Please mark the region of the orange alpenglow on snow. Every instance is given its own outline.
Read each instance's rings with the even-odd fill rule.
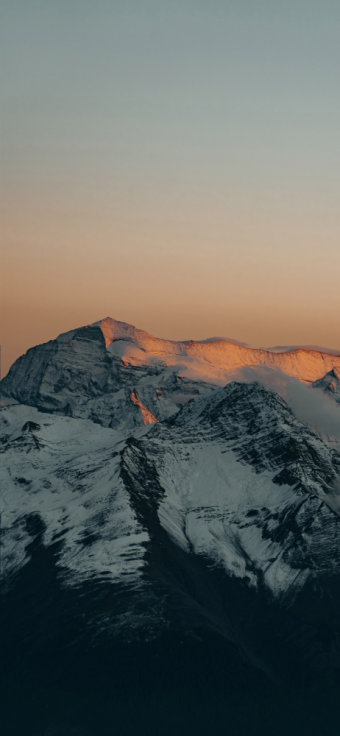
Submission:
[[[340,354],[334,354],[314,349],[299,348],[282,352],[247,347],[225,339],[219,339],[203,342],[193,341],[177,342],[154,337],[145,331],[128,324],[108,317],[94,324],[101,327],[108,351],[114,355],[120,356],[124,364],[139,365],[148,365],[161,362],[164,366],[177,366],[185,371],[185,375],[205,379],[217,384],[224,383],[234,375],[237,379],[237,370],[244,367],[267,366],[272,369],[277,369],[294,378],[307,382],[313,382],[334,368],[340,369]]]

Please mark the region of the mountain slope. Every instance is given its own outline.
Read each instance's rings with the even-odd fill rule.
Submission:
[[[119,450],[124,444],[124,438],[113,430],[100,428],[88,422],[43,414],[29,407],[19,406],[3,410],[1,417],[2,432],[1,437],[2,571],[5,578],[11,578],[28,560],[28,546],[35,520],[43,531],[44,545],[49,546],[57,539],[62,543],[63,551],[59,558],[60,576],[67,584],[74,585],[92,577],[137,583],[144,553],[143,542],[148,538],[146,532],[139,526],[119,477]]]
[[[337,574],[337,553],[339,521],[327,507],[337,510],[337,486],[340,476],[340,455],[325,444],[297,421],[281,397],[256,384],[230,384],[224,389],[191,402],[166,426],[155,426],[145,439],[139,440],[130,461],[139,464],[139,453],[143,452],[155,465],[160,484],[164,491],[159,511],[162,523],[171,537],[188,552],[206,555],[225,568],[228,574],[247,579],[250,585],[265,584],[274,596],[292,592],[303,586],[311,571],[326,566],[330,574]],[[330,537],[335,546],[331,555],[327,550],[327,530],[332,529]]]

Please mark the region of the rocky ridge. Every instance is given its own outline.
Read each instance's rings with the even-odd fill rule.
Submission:
[[[313,388],[317,388],[323,390],[326,394],[334,399],[338,403],[340,403],[340,368],[335,367],[321,378],[317,380],[313,383]]]

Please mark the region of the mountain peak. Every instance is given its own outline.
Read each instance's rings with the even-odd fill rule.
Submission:
[[[155,339],[145,331],[138,328],[128,323],[120,321],[110,317],[107,317],[92,324],[93,326],[98,327],[102,330],[105,339],[106,347],[107,347],[113,342],[117,340],[122,340],[139,343],[139,341],[148,338]]]

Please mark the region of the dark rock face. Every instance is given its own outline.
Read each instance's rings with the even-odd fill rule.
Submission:
[[[329,396],[334,399],[338,403],[340,403],[340,368],[334,368],[327,373],[324,377],[316,381],[312,384],[314,388],[318,388],[322,390]]]
[[[177,369],[159,366],[135,366],[127,364],[107,352],[104,337],[100,327],[89,326],[61,335],[55,340],[31,349],[14,363],[9,372],[0,384],[2,396],[11,398],[44,411],[72,417],[80,417],[114,429],[125,429],[143,425],[143,413],[136,407],[131,399],[131,394],[137,391],[142,404],[159,422],[178,412],[185,400],[213,388],[211,384],[179,378]]]
[[[80,401],[103,393],[107,385],[110,370],[110,361],[106,353],[104,338],[100,329],[95,327],[90,327],[76,330],[61,336],[55,340],[31,349],[12,366],[8,374],[1,383],[2,393],[19,401],[46,411],[56,411],[68,415],[74,395]]]
[[[189,404],[172,420],[171,425],[178,428],[188,427],[184,434],[199,441],[203,431],[205,440],[208,432],[211,439],[217,437],[222,441],[228,442],[241,463],[253,466],[256,472],[279,470],[272,480],[279,485],[286,483],[293,485],[297,484],[300,489],[310,491],[319,484],[326,492],[330,490],[340,471],[339,454],[318,439],[312,431],[305,427],[296,419],[284,400],[277,394],[258,384],[245,384],[233,382],[221,390],[217,390],[212,397],[208,396],[200,398]]]

